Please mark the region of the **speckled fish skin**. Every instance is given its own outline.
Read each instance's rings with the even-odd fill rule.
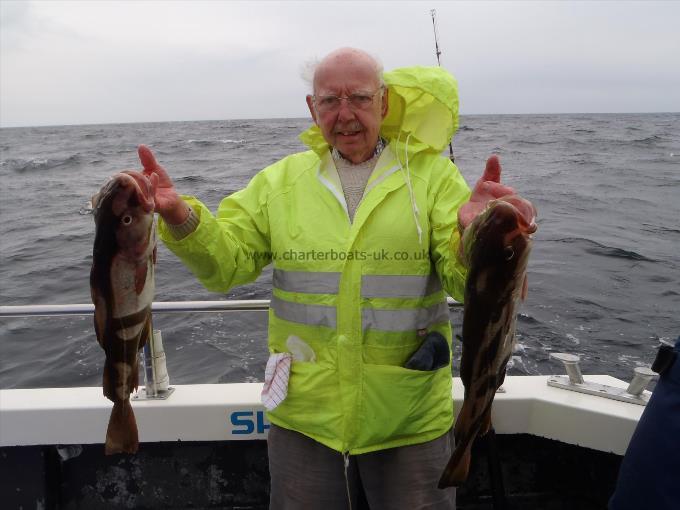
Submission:
[[[460,375],[465,388],[464,401],[456,420],[454,431],[456,446],[439,482],[439,488],[462,485],[467,479],[471,460],[471,448],[475,438],[486,434],[491,426],[491,409],[496,390],[503,384],[507,364],[512,354],[515,341],[515,327],[518,308],[527,291],[526,269],[532,244],[531,234],[536,230],[535,209],[529,202],[517,196],[493,200],[465,231],[463,238],[468,268],[465,292],[463,327],[463,344]]]
[[[135,453],[138,448],[138,430],[129,395],[138,385],[138,352],[145,344],[152,332],[151,308],[154,292],[154,269],[156,249],[156,237],[153,213],[153,197],[149,180],[138,172],[123,172],[113,176],[92,199],[96,229],[90,281],[92,299],[95,306],[94,322],[97,339],[106,354],[103,377],[103,394],[114,403],[106,433],[105,450],[106,455],[118,453]]]

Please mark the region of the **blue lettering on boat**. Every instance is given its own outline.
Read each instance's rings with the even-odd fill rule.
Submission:
[[[270,424],[265,419],[265,415],[263,411],[259,411],[255,412],[251,411],[239,411],[231,413],[230,419],[231,423],[234,427],[232,434],[246,435],[255,433],[259,434],[263,434],[266,430],[270,428]]]

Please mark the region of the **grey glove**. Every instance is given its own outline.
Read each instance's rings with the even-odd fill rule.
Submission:
[[[448,344],[444,336],[437,332],[429,332],[418,349],[405,364],[405,368],[424,371],[433,371],[448,365],[450,360],[450,352]]]

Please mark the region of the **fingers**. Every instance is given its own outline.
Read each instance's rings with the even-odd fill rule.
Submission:
[[[477,214],[481,211],[481,207],[476,207],[472,204],[468,202],[461,207],[458,212],[458,228],[461,235],[465,229],[471,224]]]
[[[514,195],[515,191],[514,188],[492,181],[480,181],[476,187],[475,192],[487,198],[498,198],[509,195]]]
[[[152,151],[148,147],[144,145],[140,145],[138,148],[138,155],[141,162],[144,168],[143,174],[148,175],[158,172],[161,168],[156,160],[154,155]]]
[[[481,179],[483,181],[490,181],[500,183],[501,171],[501,167],[499,158],[497,155],[493,155],[488,158],[485,169],[483,175]]]
[[[159,177],[156,173],[152,173],[149,177],[149,179],[151,186],[152,195],[155,196],[159,183]]]
[[[493,155],[488,158],[483,175],[477,182],[473,191],[474,196],[473,200],[487,199],[494,199],[509,195],[515,194],[515,190],[511,187],[500,184],[501,174],[501,167],[498,155]]]

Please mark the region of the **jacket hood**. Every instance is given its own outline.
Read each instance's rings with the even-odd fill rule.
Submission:
[[[381,125],[381,136],[399,146],[397,150],[413,154],[423,151],[443,152],[458,127],[458,98],[457,83],[451,74],[439,67],[415,66],[397,69],[384,73],[384,80],[389,90],[389,105],[388,114]],[[320,155],[329,147],[318,126],[314,125],[300,135],[300,140]]]

